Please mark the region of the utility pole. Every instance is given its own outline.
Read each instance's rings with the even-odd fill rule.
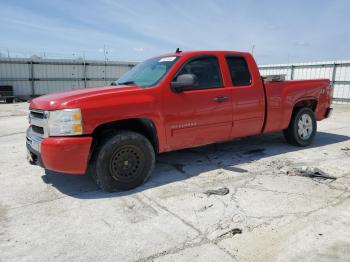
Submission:
[[[255,44],[252,45],[252,49],[251,52],[253,56],[254,54],[255,48]]]
[[[104,54],[105,62],[109,61],[108,60],[107,55],[108,55],[108,51],[106,47],[106,45],[104,45]]]

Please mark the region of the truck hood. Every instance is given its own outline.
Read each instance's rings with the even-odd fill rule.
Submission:
[[[103,99],[103,97],[109,97],[124,93],[127,93],[142,89],[142,87],[127,85],[129,86],[114,86],[96,87],[92,87],[81,89],[50,94],[41,96],[36,98],[32,100],[30,104],[30,108],[40,109],[45,110],[54,110],[68,108],[83,107],[84,101],[93,99]]]

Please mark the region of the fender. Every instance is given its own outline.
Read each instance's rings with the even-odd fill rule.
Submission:
[[[312,103],[318,104],[317,101],[318,101],[317,97],[313,96],[305,96],[307,97],[302,97],[295,100],[293,104],[289,104],[291,105],[290,107],[286,106],[285,105],[283,115],[284,115],[283,119],[284,121],[281,125],[283,130],[284,129],[288,127],[291,120],[292,115],[295,108],[298,107],[299,102],[302,107],[302,105],[304,106],[313,107]],[[315,111],[316,108],[311,108]]]

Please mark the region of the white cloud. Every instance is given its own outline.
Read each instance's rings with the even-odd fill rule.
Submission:
[[[144,48],[142,47],[135,47],[132,49],[136,52],[143,52],[144,50]]]
[[[305,47],[310,45],[310,43],[308,42],[302,41],[298,41],[293,44],[296,46]]]

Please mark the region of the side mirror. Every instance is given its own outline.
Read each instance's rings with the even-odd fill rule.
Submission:
[[[183,74],[178,76],[176,81],[171,82],[170,85],[173,91],[177,93],[181,93],[183,91],[188,90],[192,90],[197,83],[197,79],[196,75],[192,74]]]

